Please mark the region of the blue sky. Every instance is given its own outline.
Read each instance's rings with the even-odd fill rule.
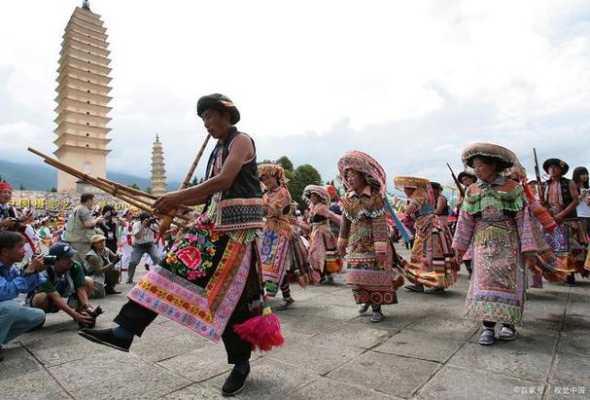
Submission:
[[[273,159],[286,154],[297,164],[312,163],[327,179],[336,173],[336,159],[351,148],[366,151],[382,162],[389,176],[415,174],[447,182],[446,161],[460,169],[460,149],[474,141],[492,141],[512,148],[532,173],[531,148],[537,147],[540,158],[561,157],[572,165],[590,165],[590,3],[586,1],[424,1],[402,2],[314,1],[201,2],[173,0],[167,1],[91,1],[92,10],[101,15],[108,29],[113,71],[112,152],[107,163],[110,170],[148,176],[151,144],[157,132],[163,142],[170,176],[182,176],[206,133],[193,110],[199,95],[220,91],[231,97],[244,115],[239,127],[256,138],[260,159]],[[0,140],[4,160],[33,161],[24,149],[31,144],[47,152],[53,151],[56,72],[62,32],[73,10],[82,1],[66,0],[55,2],[36,0],[6,4],[0,17],[1,56],[0,61]]]

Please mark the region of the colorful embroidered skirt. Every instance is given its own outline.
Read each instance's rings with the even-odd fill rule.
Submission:
[[[352,288],[354,299],[357,304],[363,304],[367,303],[375,305],[396,304],[397,300],[396,288],[399,287],[397,275],[391,267],[381,268],[378,264],[374,253],[360,254],[347,254],[345,259],[346,265],[346,283]]]
[[[589,271],[584,268],[584,264],[586,257],[586,249],[585,247],[588,243],[585,231],[577,219],[560,224],[551,232],[545,232],[544,236],[546,241],[549,245],[557,258],[557,267],[562,273],[569,274],[577,272],[587,277]]]
[[[443,288],[451,287],[456,281],[458,276],[459,266],[456,262],[452,248],[452,240],[450,232],[446,226],[438,227],[435,215],[429,215],[421,218],[416,222],[416,234],[410,257],[410,261],[403,263],[406,278],[416,284],[421,284],[428,287]]]
[[[481,221],[476,222],[473,240],[473,272],[466,300],[466,317],[480,321],[491,321],[517,325],[522,319],[524,300],[525,273],[522,262],[519,239],[516,224],[512,221],[506,220],[489,223]]]
[[[331,231],[328,223],[326,220],[325,222],[312,224],[312,230],[310,237],[309,261],[312,268],[322,274],[326,272],[333,273],[341,272],[341,262],[336,261],[340,258],[336,252],[336,240]],[[330,263],[330,271],[326,270],[328,260]]]
[[[291,260],[290,255],[290,241],[289,237],[271,229],[264,229],[263,234],[260,252],[263,278],[267,295],[274,297],[277,293],[280,285],[285,277],[288,266]]]
[[[151,269],[127,295],[130,299],[151,310],[174,321],[215,342],[219,341],[244,289],[252,263],[256,262],[253,249],[254,243],[247,231],[235,232],[231,236],[214,232],[208,229],[194,229],[176,242],[165,256],[160,266]]]

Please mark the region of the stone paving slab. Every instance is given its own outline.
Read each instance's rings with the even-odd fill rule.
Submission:
[[[293,284],[292,292],[296,302],[289,310],[277,312],[282,321],[286,342],[282,349],[253,356],[250,384],[236,399],[336,399],[340,400],[433,399],[590,399],[588,378],[590,369],[590,313],[590,281],[581,281],[576,288],[547,284],[544,289],[529,290],[524,320],[518,340],[487,347],[478,345],[479,322],[462,319],[464,298],[469,281],[463,273],[456,285],[442,294],[415,294],[402,289],[398,292],[399,304],[383,307],[386,319],[380,324],[370,324],[368,316],[360,316],[351,292],[338,276],[335,285],[301,288]],[[220,388],[230,369],[222,344],[212,344],[171,321],[159,316],[141,338],[135,341],[130,353],[123,353],[87,342],[76,334],[77,326],[65,313],[48,315],[46,326],[41,330],[24,335],[6,346],[2,353],[6,359],[0,364],[0,400],[68,399],[73,400],[114,399],[221,399]],[[99,327],[108,327],[126,300],[125,294],[96,301],[106,311],[98,322]],[[273,305],[281,305],[281,298],[271,300]],[[120,290],[128,290],[129,286],[121,285]]]
[[[385,394],[408,398],[420,387],[427,382],[440,366],[434,362],[369,351],[327,375],[331,379],[363,386],[374,389]]]
[[[392,354],[442,363],[450,358],[453,354],[457,352],[464,343],[460,341],[450,340],[442,340],[434,336],[430,333],[416,332],[407,330],[395,335],[385,342],[372,350],[382,353]]]
[[[480,370],[474,369],[459,368],[448,366],[437,373],[425,386],[417,395],[416,399],[433,400],[496,400],[500,399],[505,400],[517,400],[530,399],[541,400],[544,388],[543,382],[525,382],[521,380]],[[524,388],[535,387],[535,393],[523,395],[521,390]],[[543,388],[540,392],[536,390],[539,387]]]

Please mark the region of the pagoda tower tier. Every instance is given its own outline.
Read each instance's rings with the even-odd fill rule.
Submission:
[[[157,196],[161,196],[167,192],[166,174],[163,148],[162,144],[159,140],[159,136],[157,134],[152,148],[151,171],[151,193]]]
[[[91,11],[88,2],[84,1],[82,6],[75,9],[65,29],[59,61],[57,87],[55,129],[57,149],[54,153],[60,161],[89,174],[100,177],[106,177],[106,158],[110,151],[107,147],[110,141],[108,124],[111,119],[107,116],[111,110],[110,104],[111,79],[109,75],[111,71],[106,30],[100,16]],[[76,178],[59,171],[57,187],[59,192],[68,192],[77,190]]]

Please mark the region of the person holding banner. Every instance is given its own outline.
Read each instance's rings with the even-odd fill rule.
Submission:
[[[346,267],[346,283],[351,286],[356,303],[361,305],[359,312],[363,314],[372,308],[371,322],[378,323],[384,319],[382,305],[398,303],[396,291],[403,283],[403,278],[392,266],[397,257],[391,242],[386,219],[386,175],[380,164],[367,154],[357,151],[352,151],[341,157],[338,162],[339,174],[347,192],[341,199],[343,217],[338,240],[338,250],[344,258]]]

